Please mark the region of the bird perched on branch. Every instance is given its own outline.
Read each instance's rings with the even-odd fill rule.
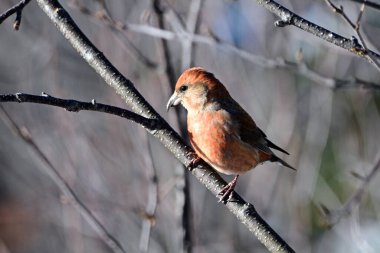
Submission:
[[[288,168],[295,169],[278,157],[272,152],[271,148],[289,155],[289,153],[268,140],[264,132],[258,128],[254,121],[249,115],[231,96],[223,84],[211,73],[200,67],[195,67],[186,70],[179,78],[176,84],[174,92],[167,104],[167,108],[181,104],[187,109],[187,128],[190,141],[197,155],[213,167],[216,171],[230,175],[235,175],[234,179],[221,190],[220,194],[220,201],[224,202],[230,198],[238,179],[239,175],[250,170],[259,164],[266,161],[277,162]],[[194,159],[191,164],[194,165],[198,159]]]

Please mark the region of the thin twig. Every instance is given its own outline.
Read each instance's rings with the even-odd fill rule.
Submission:
[[[325,0],[327,4],[331,7],[333,11],[341,16],[351,27],[356,33],[359,38],[361,45],[358,42],[356,38],[352,38],[352,42],[355,44],[358,51],[358,53],[362,54],[362,57],[365,57],[370,63],[376,67],[379,72],[380,70],[380,64],[378,61],[379,59],[372,54],[369,53],[370,51],[367,46],[365,40],[364,40],[360,30],[360,23],[362,16],[364,12],[365,5],[364,2],[361,6],[356,23],[353,22],[348,16],[345,12],[343,6],[340,5],[339,7],[334,4],[331,0]]]
[[[129,53],[134,59],[139,61],[143,63],[147,67],[153,69],[157,68],[157,64],[144,55],[144,53],[128,38],[124,32],[124,25],[120,22],[114,20],[109,11],[104,0],[95,0],[100,5],[101,9],[95,12],[88,8],[77,0],[72,0],[69,2],[69,6],[78,10],[83,14],[100,20],[114,31],[116,31],[115,38],[119,40],[127,53]]]
[[[337,6],[329,0],[325,0],[325,1],[332,9],[335,13],[337,13],[342,16],[342,17],[351,27],[355,29],[355,25],[347,15],[344,11],[343,6],[340,5],[339,7]]]
[[[158,130],[152,133],[180,162],[187,166],[191,163],[191,155],[195,151],[187,146],[179,136],[154,109],[136,89],[131,81],[125,78],[91,42],[87,38],[78,27],[63,7],[55,0],[36,0],[39,6],[73,47],[83,58],[104,80],[109,85],[118,93],[131,108],[134,111],[145,117],[157,119],[162,123],[162,127]],[[259,239],[259,241],[264,245],[272,252],[295,252],[266,222],[265,222],[257,212],[252,204],[245,202],[236,192],[231,200],[224,205]],[[210,166],[201,161],[197,167],[191,170],[192,174],[208,189],[216,196],[226,184],[226,183]]]
[[[331,225],[338,223],[342,218],[347,216],[352,213],[355,208],[358,207],[362,200],[365,192],[367,189],[371,181],[374,179],[380,168],[380,155],[375,162],[369,174],[365,177],[361,176],[361,183],[354,193],[351,196],[348,200],[341,208],[333,210],[329,209],[323,205],[322,206],[323,211],[328,221]]]
[[[222,51],[230,52],[235,54],[247,61],[265,68],[282,69],[287,69],[306,78],[324,86],[335,89],[354,88],[362,88],[368,90],[379,90],[380,84],[363,80],[358,78],[342,79],[338,79],[324,76],[311,69],[303,62],[291,61],[281,58],[272,59],[250,53],[231,44],[224,42],[209,30],[210,36],[195,34],[192,36],[187,32],[185,30],[180,33],[167,30],[163,28],[163,20],[158,19],[158,28],[149,25],[129,24],[118,25],[119,28],[126,31],[138,33],[162,39],[165,59],[171,59],[170,52],[168,45],[164,40],[176,40],[181,41],[183,37],[190,38],[195,43],[207,45],[211,47],[216,47]],[[175,84],[176,79],[175,78],[174,70],[171,64],[166,63],[166,73],[171,84]],[[121,24],[118,20],[115,24]],[[160,6],[160,11],[163,11]]]
[[[380,55],[375,52],[370,50],[366,50],[352,40],[344,37],[307,20],[301,17],[283,6],[272,0],[256,0],[256,2],[266,8],[266,9],[280,18],[280,20],[276,21],[275,24],[276,26],[281,27],[292,25],[301,29],[337,46],[347,50],[361,57],[365,58],[372,64],[374,63],[365,55],[371,55],[375,59],[380,60]]]
[[[358,36],[361,43],[366,52],[370,51],[369,50],[367,46],[367,42],[365,41],[361,32],[361,21],[365,8],[366,5],[363,3],[361,6],[359,14],[357,19],[356,24],[355,30],[357,35]],[[368,54],[367,56],[373,63],[380,72],[380,61],[375,57],[371,54]]]
[[[44,172],[50,176],[50,177],[59,188],[63,192],[70,202],[90,225],[99,235],[102,240],[115,252],[120,253],[126,253],[121,243],[114,237],[110,233],[104,225],[100,221],[98,218],[96,218],[89,208],[81,201],[74,191],[70,186],[59,173],[57,168],[52,164],[48,158],[38,146],[34,141],[29,131],[24,127],[19,127],[13,119],[7,112],[0,104],[0,109],[2,118],[17,135],[27,144],[31,147],[39,158],[43,161],[46,166],[40,167]]]
[[[357,3],[365,4],[367,6],[375,9],[380,10],[380,4],[370,1],[362,0],[350,0]]]
[[[2,24],[2,22],[12,15],[16,13],[16,17],[13,26],[15,30],[19,30],[20,24],[21,24],[22,12],[24,8],[30,1],[31,0],[21,0],[19,3],[10,8],[6,11],[1,14],[0,15],[0,24]]]
[[[151,131],[154,131],[160,128],[160,124],[157,120],[144,117],[139,115],[135,113],[121,108],[100,103],[98,103],[94,100],[91,102],[85,102],[69,99],[62,99],[51,96],[44,93],[41,96],[22,93],[18,93],[14,94],[0,95],[0,102],[11,102],[28,103],[32,103],[45,104],[60,107],[72,112],[78,112],[82,110],[103,112],[125,118],[143,126]]]

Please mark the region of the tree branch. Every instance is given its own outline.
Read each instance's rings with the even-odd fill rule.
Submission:
[[[380,10],[380,4],[370,1],[362,0],[350,0],[357,3],[365,4],[367,6],[375,9]]]
[[[9,114],[5,111],[1,104],[0,106],[0,110],[2,118],[6,121],[12,130],[26,143],[33,149],[36,154],[43,162],[47,166],[40,168],[49,176],[68,199],[70,203],[74,206],[82,216],[89,224],[99,235],[102,240],[116,253],[126,253],[126,252],[122,245],[116,238],[112,236],[104,225],[95,217],[91,211],[79,198],[74,191],[70,186],[59,173],[57,168],[52,164],[48,158],[42,151],[34,141],[29,131],[24,127],[19,127]],[[11,96],[5,97],[8,102],[13,102]]]
[[[122,24],[117,21],[114,25],[114,29],[121,29],[126,32],[128,31],[143,34],[162,39],[163,47],[167,47],[165,40],[181,40],[183,36],[190,39],[195,43],[207,45],[218,48],[224,51],[228,51],[235,54],[243,59],[247,61],[265,68],[274,69],[286,69],[291,71],[317,83],[318,84],[334,89],[359,88],[367,90],[380,90],[380,85],[379,84],[354,77],[349,79],[340,79],[331,77],[327,77],[320,74],[308,67],[306,63],[302,61],[292,61],[281,58],[271,59],[256,55],[223,41],[210,31],[209,30],[210,36],[195,34],[191,36],[187,31],[175,32],[164,29],[164,27],[159,23],[164,21],[158,20],[159,27],[157,28],[149,25],[131,24]],[[169,78],[170,83],[175,83],[174,70],[171,65],[166,63],[166,73]],[[98,14],[85,12],[80,9],[79,10],[84,14],[100,19]],[[164,50],[165,59],[171,59],[169,49]],[[160,9],[159,11],[164,11]]]
[[[187,32],[191,34],[191,38],[195,34],[198,26],[202,8],[203,2],[203,0],[193,0],[190,4],[188,15],[186,23],[186,28]],[[189,68],[191,66],[193,57],[193,43],[191,39],[192,38],[188,39],[184,39],[182,45],[182,53],[181,62],[182,70]]]
[[[176,201],[177,229],[176,233],[178,241],[178,252],[187,253],[191,253],[193,244],[192,237],[193,226],[192,210],[192,206],[190,192],[189,174],[186,173],[186,169],[182,164],[176,166],[174,172],[176,180],[176,184],[175,191]],[[166,79],[165,81],[171,91],[173,90],[176,82],[176,76],[174,67],[172,63],[172,55],[170,50],[168,40],[161,39],[160,47],[161,47],[163,59],[165,66]],[[152,6],[156,16],[159,29],[165,29],[165,24],[164,19],[166,8],[162,5],[162,1],[158,0],[152,0]],[[180,133],[181,137],[185,137],[186,130],[186,126],[184,122],[180,120],[180,107],[175,107],[175,117],[179,127],[180,127]]]
[[[21,24],[22,12],[24,8],[30,1],[31,0],[21,0],[19,3],[10,8],[6,11],[1,14],[0,15],[0,24],[5,20],[12,15],[16,13],[16,18],[14,22],[13,26],[15,30],[19,30],[20,24]]]
[[[342,218],[351,214],[354,209],[359,205],[363,198],[364,194],[370,183],[375,177],[379,171],[380,167],[380,155],[379,157],[375,162],[369,174],[365,177],[357,175],[356,173],[353,173],[354,176],[359,178],[362,182],[356,190],[351,196],[348,200],[341,208],[334,210],[329,210],[325,205],[321,205],[322,210],[328,221],[332,225],[338,223]]]
[[[104,104],[98,103],[93,99],[92,102],[83,102],[75,100],[69,99],[62,99],[54,97],[44,93],[40,96],[22,93],[15,93],[17,94],[0,95],[0,102],[17,102],[22,103],[26,102],[31,103],[45,104],[60,107],[65,109],[71,112],[78,112],[82,110],[103,112],[106,113],[111,114],[128,119],[136,123],[141,125],[145,128],[151,131],[154,131],[160,128],[160,122],[155,119],[150,119],[139,115],[130,111],[117,107]]]
[[[364,2],[361,6],[360,11],[358,15],[356,23],[353,22],[347,15],[344,11],[343,6],[340,5],[339,7],[337,6],[329,0],[325,0],[327,4],[331,7],[334,12],[342,16],[342,17],[351,27],[356,33],[359,38],[361,45],[357,42],[356,37],[351,40],[359,46],[359,47],[362,45],[365,54],[366,55],[362,55],[367,58],[368,61],[372,64],[380,71],[380,64],[374,56],[370,54],[365,53],[369,51],[369,50],[363,37],[360,30],[360,23],[362,16],[364,12],[365,5]]]
[[[146,156],[147,168],[148,169],[147,176],[149,181],[148,190],[148,196],[146,208],[143,217],[143,223],[141,231],[140,238],[139,246],[140,252],[149,252],[149,245],[151,234],[152,227],[154,226],[156,218],[155,216],[159,198],[159,187],[157,171],[153,159],[153,155],[152,148],[149,141],[148,134],[145,134],[148,153]]]
[[[109,85],[114,88],[117,92],[131,108],[135,112],[145,117],[159,120],[162,124],[162,128],[152,133],[160,142],[174,154],[179,161],[186,165],[189,165],[194,151],[182,141],[178,135],[145,100],[142,96],[135,88],[132,82],[124,77],[105,57],[99,50],[95,48],[85,35],[84,35],[61,5],[55,0],[37,0],[39,6],[53,22],[58,29],[84,59],[105,81]],[[246,202],[239,196],[235,193],[232,201],[226,203],[226,207],[264,244],[271,252],[294,252],[286,242],[262,219],[256,211],[253,205]],[[220,176],[205,163],[200,163],[196,168],[192,170],[193,175],[215,195],[219,192],[226,183]]]
[[[108,26],[114,31],[118,31],[114,35],[117,40],[121,41],[121,46],[124,47],[125,51],[131,55],[135,59],[143,63],[146,67],[154,69],[157,68],[157,64],[151,60],[141,52],[135,44],[127,36],[120,32],[124,31],[123,27],[124,25],[120,22],[114,20],[109,11],[104,0],[95,0],[100,5],[101,9],[95,12],[91,10],[85,5],[81,4],[78,0],[72,0],[68,3],[70,7],[78,9],[81,13],[86,15],[95,17],[103,22]]]
[[[328,30],[307,20],[303,18],[286,8],[274,1],[270,0],[262,1],[264,0],[256,0],[256,2],[266,8],[266,9],[280,18],[280,20],[276,21],[275,25],[279,27],[283,27],[288,25],[292,25],[301,29],[337,46],[347,50],[361,57],[365,58],[372,64],[367,55],[374,58],[376,62],[380,60],[380,55],[377,53],[370,50],[367,50],[353,40],[344,37]]]

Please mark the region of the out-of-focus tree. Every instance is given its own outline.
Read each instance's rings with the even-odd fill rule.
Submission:
[[[242,177],[236,191],[254,204],[257,210],[297,252],[377,252],[380,248],[377,240],[380,190],[376,186],[380,179],[376,175],[379,167],[380,91],[380,76],[377,55],[368,52],[378,52],[380,37],[379,6],[370,1],[283,1],[284,5],[302,18],[335,33],[308,33],[297,28],[297,17],[279,9],[270,9],[277,17],[253,0],[226,1],[204,0],[192,1],[70,0],[61,3],[89,38],[122,73],[129,77],[148,102],[180,133],[184,128],[185,114],[183,110],[167,113],[165,105],[176,79],[183,70],[190,66],[201,66],[215,73],[234,97],[255,118],[256,122],[274,142],[290,151],[287,161],[298,169],[294,174],[274,164],[264,164]],[[26,144],[15,129],[30,137],[41,153],[97,219],[127,252],[262,252],[266,251],[237,220],[215,202],[215,198],[191,177],[187,178],[183,169],[167,150],[139,126],[110,115],[83,112],[76,114],[49,106],[30,104],[7,104],[3,103],[0,124],[0,252],[112,252],[111,248],[94,230],[49,177],[40,170],[47,166],[31,146]],[[0,26],[0,94],[21,92],[37,94],[43,91],[53,96],[88,101],[92,99],[124,108],[123,102],[64,40],[34,1],[24,1],[25,8],[5,20]],[[332,43],[336,35],[351,39],[342,41],[348,51]],[[1,1],[0,10],[6,10],[18,1]]]

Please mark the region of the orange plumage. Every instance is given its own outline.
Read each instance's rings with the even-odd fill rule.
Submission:
[[[180,103],[187,109],[187,128],[190,141],[198,156],[204,160],[220,173],[236,175],[233,181],[224,188],[221,193],[222,197],[221,200],[225,201],[230,195],[234,188],[239,175],[249,170],[266,161],[278,162],[287,167],[294,169],[273,153],[270,148],[276,149],[287,154],[287,152],[274,144],[266,138],[266,135],[258,128],[253,120],[245,110],[232,98],[227,90],[221,82],[211,73],[200,67],[195,67],[187,70],[181,75],[176,84],[175,90],[167,105],[167,109]]]

